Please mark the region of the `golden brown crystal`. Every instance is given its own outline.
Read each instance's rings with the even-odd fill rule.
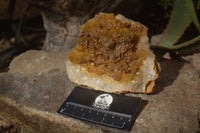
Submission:
[[[82,26],[80,35],[78,40],[78,44],[76,48],[69,54],[69,59],[72,63],[79,64],[86,67],[89,72],[93,72],[99,75],[105,74],[113,78],[118,81],[128,81],[134,79],[135,73],[139,71],[141,64],[142,66],[142,62],[146,57],[146,53],[143,49],[138,49],[138,45],[139,37],[147,34],[147,28],[137,22],[133,23],[125,21],[120,21],[116,19],[114,14],[110,14],[100,13],[86,23]]]

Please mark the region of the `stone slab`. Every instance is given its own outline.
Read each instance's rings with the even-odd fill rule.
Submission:
[[[116,132],[121,133],[121,130],[95,125],[68,117],[64,117],[56,113],[57,110],[71,92],[75,84],[71,83],[67,77],[65,67],[65,63],[67,59],[67,53],[62,53],[38,51],[31,50],[22,54],[14,59],[10,65],[10,71],[5,73],[0,73],[0,114],[15,122],[17,122],[42,133],[74,133],[95,133],[103,133]],[[200,111],[200,80],[196,69],[192,65],[187,63],[183,60],[160,60],[162,70],[159,78],[156,83],[156,87],[157,91],[153,94],[149,95],[143,94],[127,94],[127,95],[143,97],[143,101],[133,125],[133,127],[130,132],[133,133],[169,133],[184,133],[195,132],[199,131],[198,114]]]

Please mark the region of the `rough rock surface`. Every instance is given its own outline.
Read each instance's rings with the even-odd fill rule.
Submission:
[[[0,114],[5,117],[9,118],[11,120],[19,123],[43,133],[52,133],[79,132],[83,133],[94,132],[100,133],[119,132],[123,131],[92,124],[68,117],[64,117],[56,113],[57,109],[64,101],[72,90],[75,85],[71,83],[67,77],[65,67],[65,63],[67,59],[67,53],[49,53],[42,51],[29,51],[19,56],[12,61],[9,72],[0,74]],[[129,95],[143,97],[143,101],[138,112],[136,119],[130,132],[135,133],[158,133],[162,132],[171,133],[185,133],[196,132],[199,130],[198,115],[200,111],[200,81],[196,69],[191,65],[182,60],[160,60],[162,70],[156,86],[157,92],[154,94],[149,95],[139,94],[126,94]]]
[[[0,115],[0,133],[8,132],[13,133],[18,133],[20,131],[20,127],[16,124],[11,122],[7,119],[6,119]]]
[[[196,68],[194,69],[198,69],[197,70],[200,78],[200,52],[198,53],[196,53],[192,55],[187,56],[183,56],[182,58],[189,62],[191,64]]]

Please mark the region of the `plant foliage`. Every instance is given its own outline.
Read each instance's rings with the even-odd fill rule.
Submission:
[[[186,29],[190,26],[191,23],[194,23],[195,26],[199,32],[200,33],[200,26],[196,11],[197,9],[198,8],[194,6],[194,4],[193,0],[176,0],[174,3],[173,10],[170,19],[169,24],[168,24],[166,29],[162,35],[162,36],[159,43],[155,46],[151,46],[152,49],[161,49],[163,54],[166,52],[174,53],[178,54],[194,50],[194,49],[198,49],[200,46],[200,34],[197,36],[190,40],[186,41],[182,43],[177,43],[184,33]]]

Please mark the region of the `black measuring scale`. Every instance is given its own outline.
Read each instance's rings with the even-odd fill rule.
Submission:
[[[61,106],[58,110],[57,112],[61,114],[73,117],[78,119],[83,120],[97,124],[114,128],[116,128],[124,130],[129,130],[131,127],[133,120],[134,117],[141,102],[141,98],[137,97],[125,96],[117,94],[103,92],[77,86],[74,89],[63,104]]]

